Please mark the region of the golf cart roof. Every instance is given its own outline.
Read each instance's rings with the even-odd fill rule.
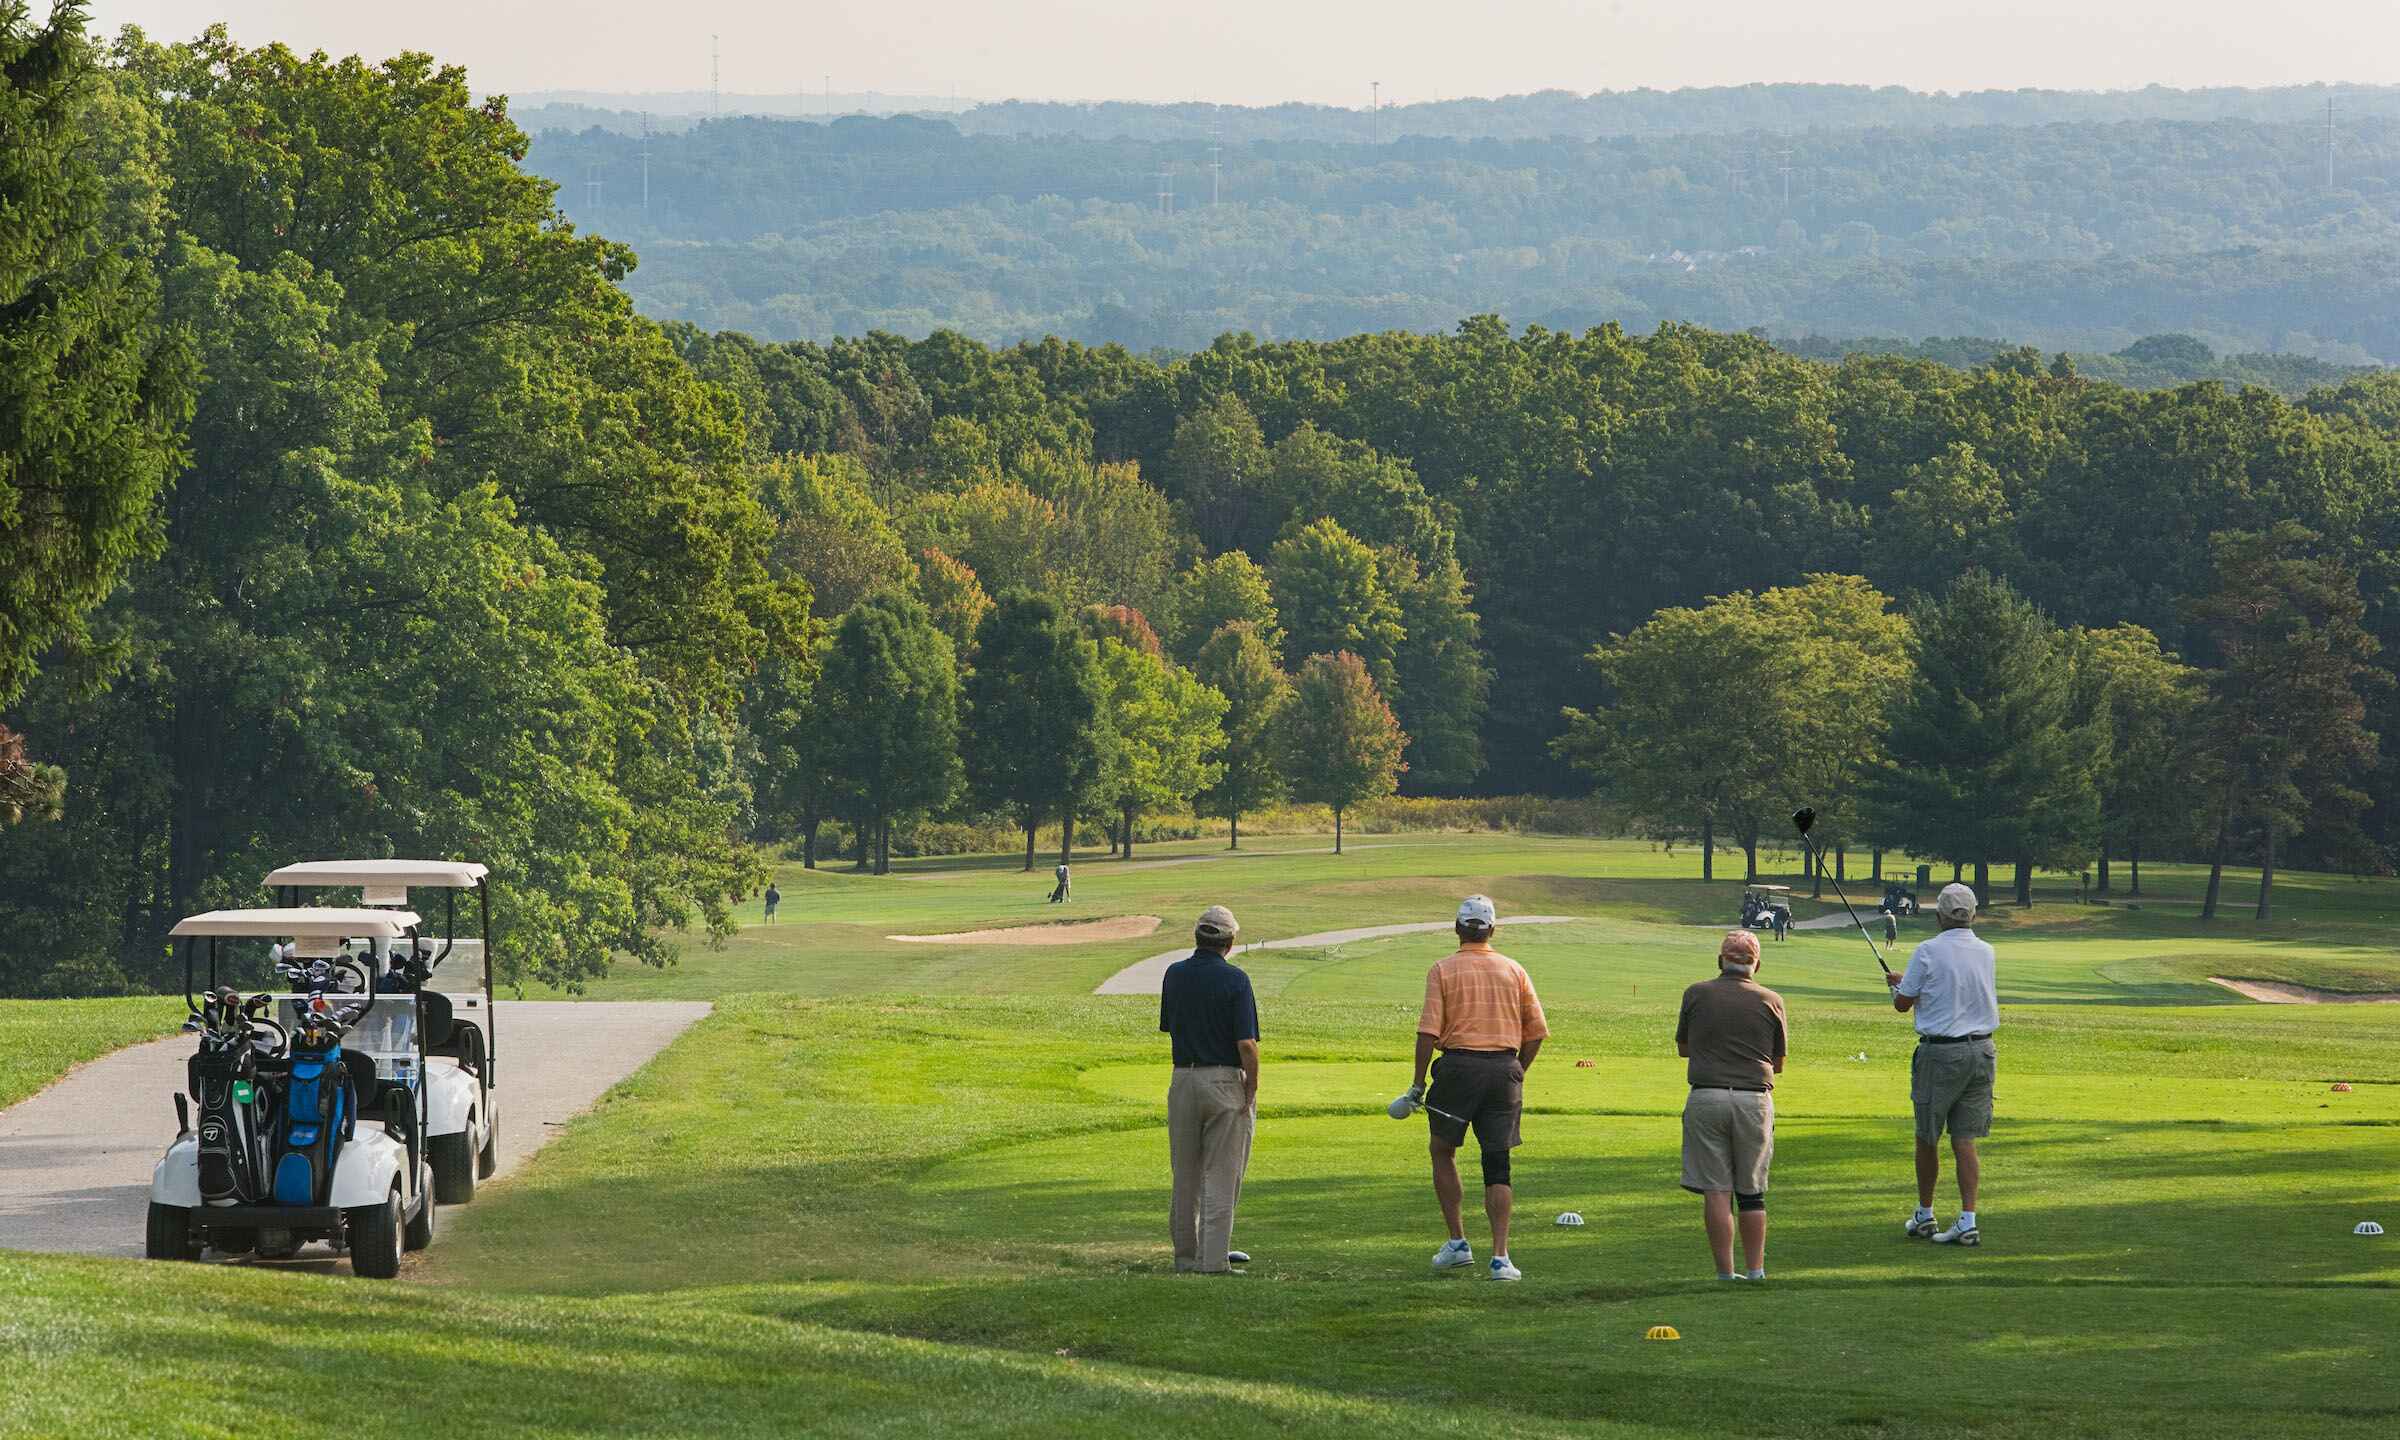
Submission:
[[[1791,892],[1791,886],[1781,884],[1767,884],[1755,883],[1747,887],[1753,890],[1774,894],[1786,894]]]
[[[268,886],[347,886],[471,888],[484,880],[489,871],[480,863],[428,860],[388,859],[384,860],[333,860],[302,862],[276,869],[265,879]]]
[[[243,909],[206,912],[177,922],[170,933],[176,937],[199,937],[331,940],[404,938],[422,923],[413,911],[383,909],[312,907],[292,909]]]

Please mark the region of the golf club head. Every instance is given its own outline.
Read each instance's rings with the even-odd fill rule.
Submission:
[[[1813,807],[1803,807],[1792,814],[1792,820],[1801,836],[1807,836],[1812,829],[1816,816]]]

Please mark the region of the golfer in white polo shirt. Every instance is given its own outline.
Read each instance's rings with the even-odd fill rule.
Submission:
[[[1941,890],[1935,904],[1940,932],[1916,947],[1903,973],[1887,977],[1898,1012],[1913,1013],[1919,1040],[1911,1065],[1918,1205],[1904,1227],[1910,1237],[1970,1247],[1980,1244],[1976,1206],[1981,1175],[1976,1142],[1991,1132],[1996,1055],[1992,1037],[1999,1023],[1995,951],[1972,931],[1978,901],[1970,886],[1954,883]],[[1952,1141],[1962,1211],[1950,1228],[1941,1228],[1932,1208],[1940,1170],[1939,1142],[1946,1130]]]

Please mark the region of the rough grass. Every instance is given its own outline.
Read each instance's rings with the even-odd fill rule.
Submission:
[[[76,1000],[0,1000],[0,1108],[10,1105],[41,1089],[71,1067],[122,1047],[170,1033],[187,1013],[182,1001],[161,996]]]

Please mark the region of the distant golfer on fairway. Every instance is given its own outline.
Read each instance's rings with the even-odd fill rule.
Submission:
[[[1765,1279],[1766,1192],[1773,1149],[1773,1077],[1784,1069],[1788,1036],[1782,997],[1754,983],[1761,957],[1760,938],[1746,929],[1726,934],[1718,950],[1718,976],[1685,989],[1676,1036],[1678,1054],[1688,1058],[1689,1097],[1683,1112],[1682,1187],[1703,1197],[1705,1230],[1721,1281]],[[1733,1268],[1737,1210],[1744,1269]]]
[[[1513,1199],[1511,1152],[1520,1142],[1523,1080],[1549,1031],[1531,979],[1521,965],[1491,948],[1497,927],[1495,903],[1481,895],[1470,895],[1460,904],[1454,926],[1460,949],[1430,969],[1415,1042],[1414,1078],[1406,1099],[1427,1109],[1434,1188],[1450,1238],[1431,1261],[1437,1271],[1472,1265],[1472,1249],[1464,1237],[1461,1186],[1454,1155],[1471,1126],[1481,1153],[1485,1208],[1494,1240],[1488,1278],[1512,1282],[1523,1278],[1507,1255]],[[1426,1090],[1429,1062],[1433,1088]]]
[[[1168,1095],[1168,1123],[1173,1182],[1170,1225],[1177,1271],[1221,1274],[1251,1257],[1229,1248],[1234,1216],[1252,1142],[1260,1067],[1257,1012],[1250,977],[1226,960],[1240,926],[1224,906],[1211,906],[1201,914],[1195,930],[1196,952],[1167,968],[1161,988],[1160,1030],[1171,1035],[1174,1071]]]
[[[1048,898],[1049,903],[1064,903],[1069,899],[1071,878],[1069,865],[1062,861],[1055,869],[1055,888]]]
[[[1975,1142],[1991,1133],[1997,1057],[1992,1037],[1999,1023],[1995,951],[1972,931],[1978,901],[1971,887],[1954,882],[1940,890],[1935,906],[1940,932],[1917,946],[1901,975],[1887,976],[1898,1012],[1913,1012],[1920,1042],[1913,1056],[1911,1090],[1915,1121],[1915,1164],[1920,1202],[1905,1226],[1908,1236],[1932,1239],[1936,1244],[1980,1245],[1976,1212],[1981,1170]],[[1948,1229],[1941,1229],[1932,1207],[1940,1171],[1939,1143],[1946,1129],[1952,1140],[1962,1212]]]
[[[772,881],[764,893],[764,921],[769,924],[774,923],[781,898],[780,891]]]

